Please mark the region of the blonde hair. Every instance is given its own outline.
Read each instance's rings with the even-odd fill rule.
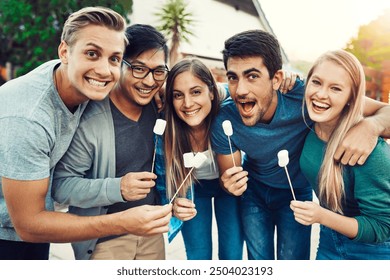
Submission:
[[[104,26],[108,28],[116,31],[123,32],[124,42],[125,47],[128,43],[128,40],[125,35],[126,22],[124,18],[118,13],[108,8],[104,7],[85,7],[71,14],[68,18],[64,24],[63,31],[62,30],[61,40],[65,41],[69,46],[73,45],[77,39],[77,34],[80,30],[89,25],[95,25]]]
[[[213,97],[211,111],[205,119],[206,140],[208,148],[211,152],[210,132],[212,120],[216,115],[219,108],[219,93],[213,76],[210,70],[198,59],[184,59],[179,62],[170,70],[166,83],[166,89],[165,116],[167,123],[167,127],[164,136],[165,143],[164,147],[165,151],[166,179],[167,193],[167,197],[171,198],[178,188],[183,182],[189,171],[184,166],[183,153],[192,152],[191,141],[191,129],[184,121],[180,119],[175,111],[173,104],[173,87],[176,77],[180,74],[188,71],[205,83]],[[192,173],[179,192],[179,196],[185,197],[188,190],[195,178],[194,173]]]
[[[331,211],[342,213],[342,200],[344,196],[343,165],[339,162],[335,161],[334,156],[336,150],[345,136],[347,132],[363,118],[363,108],[365,92],[365,76],[363,68],[357,58],[350,53],[342,50],[327,52],[318,58],[308,73],[307,82],[308,84],[313,73],[318,65],[325,61],[329,61],[334,63],[341,67],[348,73],[351,84],[351,95],[349,100],[341,112],[338,122],[329,138],[320,171],[318,175],[319,195],[319,200],[327,206]]]

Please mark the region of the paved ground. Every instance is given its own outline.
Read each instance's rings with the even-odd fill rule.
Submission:
[[[167,259],[172,260],[186,260],[184,245],[180,232],[173,241],[169,245],[166,241],[166,249]],[[51,244],[50,259],[55,260],[73,260],[74,258],[73,252],[70,244]],[[311,259],[315,259],[316,251],[318,244],[319,228],[318,224],[313,226],[312,232],[311,245]],[[218,259],[217,254],[217,246],[218,248],[217,239],[217,233],[216,226],[214,220],[213,233],[214,246],[213,255],[213,259]],[[246,254],[244,254],[244,259],[246,259]]]

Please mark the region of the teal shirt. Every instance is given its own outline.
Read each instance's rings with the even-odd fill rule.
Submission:
[[[389,240],[390,236],[390,146],[381,138],[379,138],[376,146],[364,165],[348,166],[344,166],[344,176],[345,196],[342,207],[345,216],[354,217],[358,223],[358,233],[354,240],[367,243],[380,243]],[[326,148],[326,143],[319,139],[314,132],[311,131],[306,138],[303,150],[300,159],[300,163],[301,169],[313,188],[318,197],[318,182],[317,178],[323,158],[323,155]]]

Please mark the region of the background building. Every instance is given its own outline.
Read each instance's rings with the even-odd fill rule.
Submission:
[[[239,32],[251,29],[262,29],[275,35],[264,13],[258,0],[230,0],[226,1],[218,0],[204,0],[188,1],[188,11],[192,13],[195,22],[191,30],[195,35],[189,38],[190,42],[185,42],[181,43],[180,50],[182,57],[191,56],[195,56],[205,62],[212,70],[218,81],[225,81],[225,73],[222,61],[222,50],[226,39]],[[149,24],[155,26],[159,25],[157,18],[154,14],[161,8],[165,1],[163,0],[133,0],[133,12],[130,16],[131,23],[136,23]],[[287,56],[282,48],[282,56],[285,68],[290,69],[291,67]]]

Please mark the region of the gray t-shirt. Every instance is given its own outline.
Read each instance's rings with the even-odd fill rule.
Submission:
[[[18,180],[38,180],[50,177],[56,164],[61,158],[67,149],[78,125],[80,117],[87,104],[81,104],[73,114],[67,108],[60,97],[54,85],[53,78],[53,70],[60,64],[60,60],[53,60],[42,65],[24,76],[12,80],[0,87],[0,176]],[[10,219],[5,203],[0,180],[0,239],[19,241]],[[46,210],[53,210],[53,203],[50,195],[51,179],[46,199]]]
[[[112,102],[110,102],[114,125],[115,134],[116,160],[116,177],[121,177],[130,172],[141,172],[146,171],[151,172],[153,154],[154,152],[154,143],[153,139],[154,135],[153,130],[158,114],[157,109],[151,103],[144,107],[141,116],[137,122],[130,120],[119,111]],[[152,188],[150,193],[143,199],[136,201],[131,201],[124,203],[118,203],[114,204],[109,207],[108,213],[118,212],[130,208],[146,204],[153,205],[157,204],[156,197],[155,188]]]

